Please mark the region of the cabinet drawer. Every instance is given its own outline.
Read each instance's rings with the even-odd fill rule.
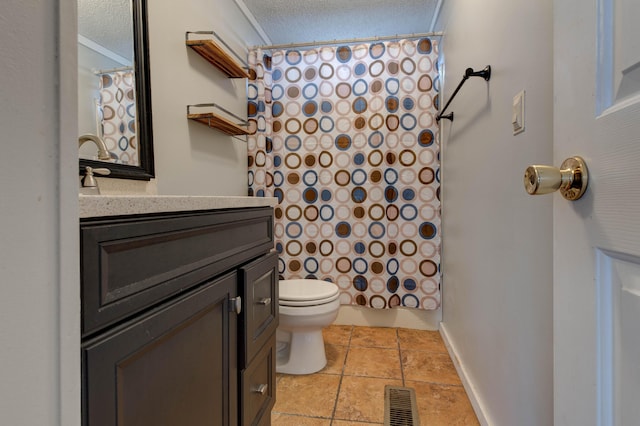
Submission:
[[[277,264],[278,256],[275,251],[244,266],[240,270],[241,283],[244,296],[244,313],[241,317],[241,327],[244,337],[240,351],[241,359],[241,368],[248,365],[263,345],[272,338],[278,324],[278,283]]]
[[[276,360],[275,349],[275,339],[271,339],[271,341],[262,348],[248,367],[242,372],[241,385],[241,425],[255,425],[270,424],[270,420],[271,410],[275,403],[275,364]]]
[[[273,248],[273,224],[271,207],[254,209],[228,210],[114,219],[93,219],[81,221],[82,332],[85,337],[167,298],[198,284],[211,277],[229,270]]]
[[[234,396],[238,390],[236,352],[237,316],[230,312],[230,300],[237,292],[237,275],[232,273],[209,283],[149,312],[132,322],[123,324],[82,346],[83,387],[83,422],[84,426],[123,425],[236,425],[238,405]]]

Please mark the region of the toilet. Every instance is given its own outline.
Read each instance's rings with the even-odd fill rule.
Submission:
[[[322,329],[330,324],[336,319],[340,305],[338,286],[330,282],[312,279],[279,280],[279,324],[276,335],[277,345],[276,372],[280,373],[301,375],[314,373],[324,368],[327,363],[322,333]]]

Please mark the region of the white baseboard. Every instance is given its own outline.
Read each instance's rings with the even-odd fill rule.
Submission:
[[[341,305],[337,318],[333,323],[339,325],[349,325],[379,327],[394,327],[437,331],[441,318],[441,310],[427,310],[407,308],[400,307],[391,309],[374,309],[366,307],[351,305]]]
[[[447,330],[446,324],[441,322],[439,329],[441,335],[459,376],[480,424],[484,426],[488,426],[492,424],[486,415],[486,411],[483,406],[476,388],[470,378],[465,368],[458,357],[458,353],[453,343]]]

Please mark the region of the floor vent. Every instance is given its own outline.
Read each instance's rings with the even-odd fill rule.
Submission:
[[[418,416],[415,392],[413,388],[385,385],[385,409],[384,426],[419,426],[420,422]]]

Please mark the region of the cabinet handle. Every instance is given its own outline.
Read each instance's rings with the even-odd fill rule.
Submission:
[[[242,310],[242,300],[240,296],[237,296],[237,297],[229,299],[230,303],[229,311],[234,312],[237,314],[240,314]]]
[[[252,387],[252,392],[254,393],[258,393],[262,395],[264,395],[266,392],[268,388],[268,385],[266,384],[260,384],[260,385]]]
[[[257,303],[261,305],[270,305],[272,300],[271,298],[267,297],[268,298],[263,298],[258,301]]]

